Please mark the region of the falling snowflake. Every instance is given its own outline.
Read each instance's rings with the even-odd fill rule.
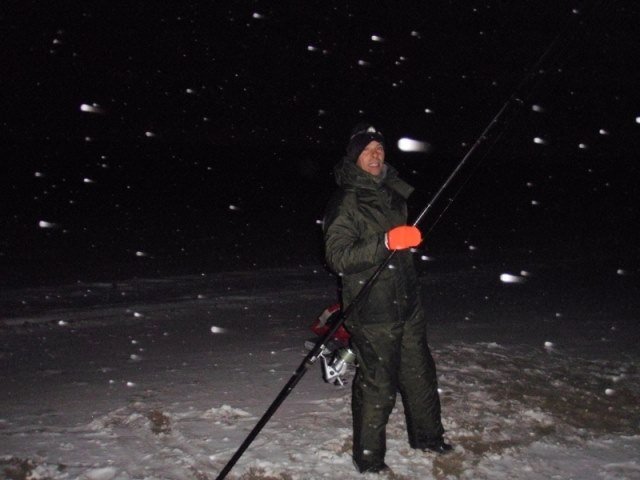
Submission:
[[[430,148],[430,144],[427,142],[412,139],[404,137],[404,138],[399,139],[397,143],[399,150],[407,152],[427,152]]]
[[[82,112],[98,114],[102,114],[105,112],[104,111],[98,104],[94,103],[90,105],[88,104],[84,104],[84,103],[80,105],[80,109]]]
[[[43,220],[41,220],[38,222],[38,226],[41,228],[56,228],[57,226],[57,224]]]
[[[523,277],[506,273],[504,273],[500,275],[500,281],[504,283],[522,283],[526,281]]]

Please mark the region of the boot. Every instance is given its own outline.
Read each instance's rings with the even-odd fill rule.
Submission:
[[[363,474],[368,473],[381,473],[391,470],[385,462],[375,464],[363,465],[362,468],[354,461],[354,465],[358,471],[358,472]]]
[[[446,454],[453,450],[453,446],[450,444],[445,442],[443,438],[440,438],[432,443],[426,445],[420,450],[425,451],[432,451],[439,454]]]

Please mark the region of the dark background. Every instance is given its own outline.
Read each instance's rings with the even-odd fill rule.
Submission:
[[[13,2],[0,16],[3,36],[2,153],[3,202],[0,247],[0,286],[11,287],[49,283],[314,264],[323,261],[319,219],[333,187],[332,168],[341,158],[352,126],[365,117],[385,133],[388,159],[417,190],[411,200],[413,216],[424,206],[515,90],[521,92],[522,107],[507,114],[424,224],[426,254],[451,261],[472,254],[476,261],[520,258],[528,261],[601,263],[633,273],[638,270],[638,225],[639,71],[636,58],[638,6],[632,2],[522,1],[488,0],[390,3],[329,1],[281,2],[130,2],[124,7],[118,2]],[[399,152],[395,143],[404,136],[430,143],[431,150],[418,153]],[[436,227],[431,229],[447,201],[469,179]],[[556,39],[550,55],[538,71],[531,68]],[[102,113],[82,112],[79,106],[96,103]],[[50,228],[39,227],[41,220],[55,224]],[[522,79],[529,79],[523,90],[516,90]]]

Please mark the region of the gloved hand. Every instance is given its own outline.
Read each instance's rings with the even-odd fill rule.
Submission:
[[[385,236],[385,244],[389,250],[398,250],[410,248],[419,245],[422,241],[421,232],[416,226],[402,225],[394,228],[388,231]]]

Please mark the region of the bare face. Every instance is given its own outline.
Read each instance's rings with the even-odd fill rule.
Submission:
[[[382,172],[385,156],[383,145],[377,141],[373,140],[366,146],[360,154],[357,160],[356,165],[363,170],[372,175],[379,176]]]

